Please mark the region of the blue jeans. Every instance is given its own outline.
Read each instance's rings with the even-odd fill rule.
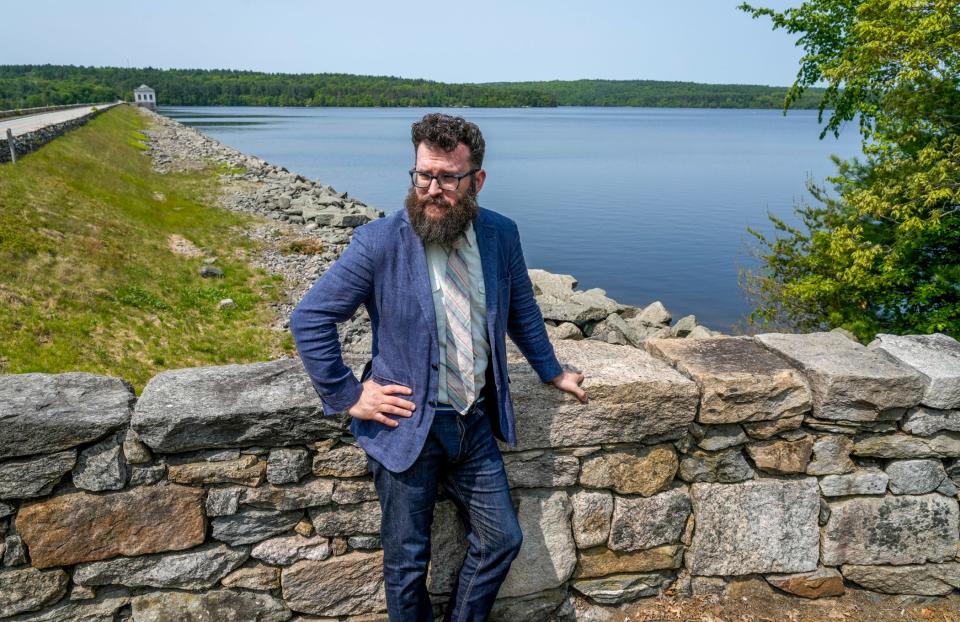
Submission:
[[[387,607],[391,622],[433,621],[432,608],[426,586],[426,577],[430,556],[430,535],[439,482],[457,507],[466,528],[468,551],[458,575],[444,619],[453,622],[477,622],[487,619],[497,593],[521,545],[522,535],[510,495],[502,458],[481,401],[472,413],[464,417],[454,413],[437,412],[424,448],[416,462],[406,471],[393,473],[368,456],[382,511],[381,538],[384,554],[384,572]]]

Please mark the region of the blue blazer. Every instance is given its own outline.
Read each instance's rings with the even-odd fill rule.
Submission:
[[[292,313],[290,325],[301,359],[319,395],[326,415],[344,412],[357,402],[362,391],[361,382],[369,377],[379,384],[398,384],[412,388],[412,396],[402,396],[417,405],[411,418],[400,418],[396,429],[374,421],[353,419],[350,428],[363,450],[393,472],[404,471],[414,463],[425,443],[435,413],[439,375],[438,333],[424,247],[404,209],[355,229],[351,243],[338,260],[320,277]],[[526,268],[516,223],[503,215],[481,208],[474,224],[482,264],[486,301],[486,324],[491,353],[484,390],[485,402],[496,437],[512,445],[516,443],[515,421],[507,373],[505,337],[508,333],[544,383],[563,371],[549,342]],[[366,307],[372,326],[372,356],[359,381],[343,361],[335,324],[349,319],[362,303]]]

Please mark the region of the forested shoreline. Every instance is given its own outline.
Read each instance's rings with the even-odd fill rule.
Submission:
[[[132,90],[144,82],[155,89],[161,104],[178,105],[336,106],[357,107],[511,107],[612,106],[706,108],[781,108],[789,88],[754,85],[725,85],[643,80],[593,80],[451,84],[420,79],[342,74],[287,74],[229,70],[170,69],[69,66],[65,65],[0,65],[0,109],[12,109],[132,98]],[[819,89],[811,89],[793,107],[816,108],[820,96]]]

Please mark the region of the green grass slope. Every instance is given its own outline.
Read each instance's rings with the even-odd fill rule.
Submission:
[[[280,295],[280,280],[252,267],[245,260],[256,248],[239,232],[250,221],[245,217],[213,206],[219,186],[217,171],[212,165],[204,170],[162,175],[153,171],[143,143],[146,118],[127,105],[109,110],[84,126],[12,164],[0,164],[0,373],[86,371],[123,377],[139,391],[150,377],[162,369],[264,360],[294,350],[288,334],[270,330],[271,312],[267,304]],[[212,280],[199,277],[200,258],[174,254],[169,243],[171,235],[183,236],[216,258],[226,277]],[[230,297],[238,304],[235,309],[218,310],[218,301]]]

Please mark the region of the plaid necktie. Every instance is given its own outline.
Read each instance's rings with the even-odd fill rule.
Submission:
[[[445,277],[441,286],[444,294],[446,318],[446,374],[448,402],[461,414],[465,414],[474,400],[475,387],[474,370],[474,356],[471,323],[471,311],[468,268],[460,249],[466,241],[462,235],[454,243],[449,253]]]

